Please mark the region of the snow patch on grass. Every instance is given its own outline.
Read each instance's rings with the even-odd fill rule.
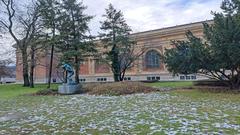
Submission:
[[[6,112],[11,113],[13,109],[9,106],[14,106],[14,111],[21,113],[25,116],[17,120],[13,119],[5,121],[0,121],[0,134],[56,134],[60,133],[73,134],[97,134],[154,134],[161,133],[170,135],[181,134],[236,134],[240,133],[240,126],[236,119],[240,111],[240,104],[237,102],[216,101],[212,99],[206,100],[193,100],[184,96],[172,95],[168,93],[151,93],[149,94],[139,94],[123,96],[99,96],[81,95],[52,97],[39,97],[35,98],[31,97],[23,97],[10,101],[0,101],[0,108]]]

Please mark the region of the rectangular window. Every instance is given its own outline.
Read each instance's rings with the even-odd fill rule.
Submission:
[[[185,76],[180,76],[180,80],[185,80]]]
[[[53,78],[53,83],[56,83],[57,82],[55,78]]]
[[[106,82],[107,80],[107,78],[97,78],[97,81],[100,82]]]
[[[81,65],[85,65],[86,63],[87,62],[83,60],[81,61],[80,62]]]
[[[131,79],[131,77],[125,77],[124,80],[126,81],[130,81]]]
[[[150,81],[159,81],[160,80],[160,76],[150,76],[152,77],[147,77],[147,80]]]
[[[191,76],[186,76],[186,80],[191,80]]]
[[[195,76],[191,76],[192,81],[193,80],[196,80],[198,78]]]
[[[80,82],[86,82],[86,79],[80,79]]]

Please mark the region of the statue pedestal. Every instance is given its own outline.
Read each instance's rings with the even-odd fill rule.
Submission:
[[[81,87],[78,83],[78,85],[62,84],[64,85],[60,85],[58,88],[58,93],[60,94],[64,94],[68,95],[71,94],[75,94],[79,92],[80,92],[81,88]]]

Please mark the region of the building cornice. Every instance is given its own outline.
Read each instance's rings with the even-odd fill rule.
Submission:
[[[157,29],[145,31],[142,32],[132,33],[131,36],[136,37],[147,35],[149,35],[159,33],[168,33],[168,32],[170,33],[176,31],[181,31],[185,29],[185,30],[187,29],[196,27],[200,28],[204,27],[201,25],[204,23],[211,23],[209,24],[213,23],[213,20],[205,20],[207,21],[203,21],[191,23],[179,25],[168,27]]]

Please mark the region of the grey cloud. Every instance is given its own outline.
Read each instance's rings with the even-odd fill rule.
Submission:
[[[221,0],[83,0],[84,5],[89,6],[85,13],[96,16],[93,19],[90,24],[91,31],[93,35],[97,35],[100,30],[100,25],[99,21],[103,19],[102,16],[109,3],[111,3],[118,9],[122,10],[127,21],[129,25],[130,25],[134,32],[137,32],[149,30],[165,27],[183,24],[188,23],[210,19],[212,19],[210,12],[213,11],[220,11],[220,6]],[[27,0],[19,0],[19,2],[29,1]],[[4,45],[9,44],[7,41]],[[10,40],[5,40],[8,41]]]
[[[102,20],[102,14],[104,14],[105,9],[110,2],[118,9],[122,10],[128,23],[132,28],[136,32],[144,31],[154,29],[182,24],[187,23],[212,19],[210,12],[213,11],[219,11],[221,1],[217,0],[190,0],[192,1],[184,0],[120,0],[83,0],[84,4],[88,6],[87,12],[92,15],[96,15],[95,16],[90,25],[92,33],[96,35],[100,31],[99,28],[100,26],[99,21]]]

